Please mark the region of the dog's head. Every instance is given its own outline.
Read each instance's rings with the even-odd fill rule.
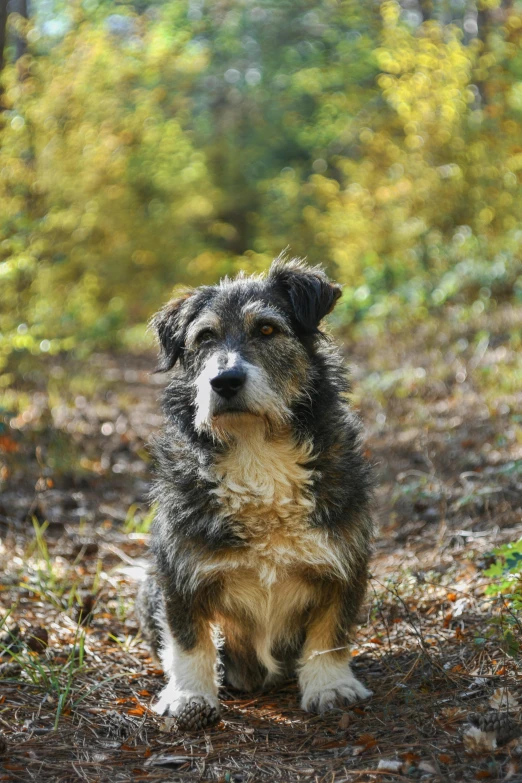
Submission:
[[[332,310],[341,293],[340,285],[332,284],[320,268],[306,266],[302,261],[277,259],[265,277],[240,276],[233,280],[226,279],[216,286],[206,286],[191,290],[166,305],[152,320],[160,342],[160,371],[170,370],[180,360],[185,382],[193,392],[194,426],[200,432],[206,432],[221,440],[238,436],[254,423],[262,422],[271,430],[277,430],[290,422],[292,406],[307,394],[307,379],[311,364],[311,354],[322,318]]]

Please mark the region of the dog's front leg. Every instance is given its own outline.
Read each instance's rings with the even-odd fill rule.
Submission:
[[[220,713],[216,667],[217,653],[208,616],[198,606],[197,596],[188,597],[170,593],[165,598],[166,621],[163,631],[163,646],[160,654],[164,670],[169,679],[154,708],[157,713],[176,717],[185,728],[202,728],[217,721]]]
[[[353,674],[350,666],[349,633],[351,623],[347,622],[356,614],[359,602],[356,598],[344,589],[333,588],[330,595],[326,595],[324,602],[313,611],[308,624],[306,637],[299,665],[299,683],[302,697],[301,702],[302,708],[310,712],[322,713],[335,708],[341,708],[358,700],[367,698],[373,694]]]

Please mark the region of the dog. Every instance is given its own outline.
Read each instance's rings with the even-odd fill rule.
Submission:
[[[349,643],[365,593],[373,530],[371,513],[372,471],[361,451],[361,424],[347,403],[348,384],[340,354],[319,326],[341,295],[341,287],[329,280],[322,268],[279,257],[265,276],[240,276],[191,290],[170,302],[152,319],[160,346],[159,372],[175,370],[164,393],[165,429],[153,446],[157,468],[153,494],[157,509],[151,535],[154,568],[140,588],[136,607],[143,635],[169,678],[154,710],[175,717],[181,727],[201,727],[219,720],[219,669],[227,684],[242,691],[256,691],[297,675],[303,710],[321,713],[372,695],[351,672]]]

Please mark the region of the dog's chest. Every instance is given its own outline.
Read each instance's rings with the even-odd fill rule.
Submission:
[[[268,441],[261,437],[254,437],[235,444],[219,459],[215,467],[217,486],[213,491],[220,504],[222,516],[230,520],[237,535],[248,543],[260,553],[273,551],[281,553],[288,548],[294,550],[298,542],[310,528],[308,521],[315,505],[311,489],[312,471],[305,466],[310,454],[310,448],[307,444],[297,445],[288,439]]]

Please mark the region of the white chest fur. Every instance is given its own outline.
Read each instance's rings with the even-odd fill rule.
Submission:
[[[252,542],[269,537],[274,533],[291,535],[302,530],[314,507],[314,501],[310,489],[313,471],[305,466],[312,448],[307,444],[296,445],[289,436],[265,440],[263,429],[248,429],[243,438],[238,438],[218,460],[215,471],[219,483],[214,492],[220,502],[223,516],[233,519],[239,536]]]
[[[273,584],[279,580],[289,566],[307,566],[327,568],[342,576],[344,569],[335,547],[326,532],[313,527],[309,522],[316,503],[312,490],[313,470],[306,466],[311,454],[311,445],[307,443],[297,445],[289,435],[267,439],[263,428],[247,428],[244,437],[238,437],[218,460],[214,470],[219,485],[212,491],[219,501],[223,518],[231,520],[234,531],[248,546],[230,554],[220,564],[228,569],[247,568],[257,573],[264,584]]]

